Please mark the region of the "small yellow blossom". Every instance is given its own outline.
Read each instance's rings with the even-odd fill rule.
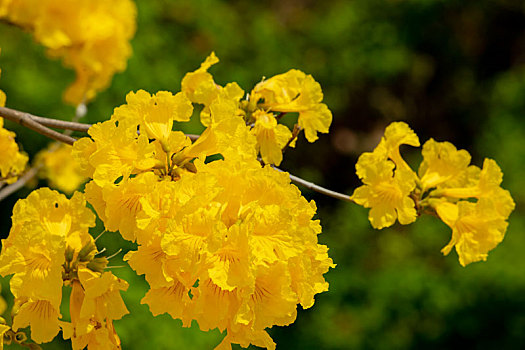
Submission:
[[[415,189],[415,182],[411,172],[403,169],[399,169],[394,170],[395,165],[392,161],[381,159],[381,157],[373,157],[368,154],[364,154],[358,160],[356,166],[357,172],[364,185],[356,189],[351,197],[356,203],[371,209],[369,213],[369,220],[374,228],[381,229],[393,225],[397,218],[401,224],[408,224],[414,222],[416,218],[415,202],[410,198],[411,191]]]
[[[393,122],[385,128],[385,133],[379,144],[375,149],[378,154],[382,152],[395,163],[397,169],[402,169],[413,172],[403,158],[401,157],[399,149],[401,145],[408,145],[416,147],[420,147],[419,139],[410,127],[405,122]],[[415,173],[413,177],[417,177]]]
[[[15,332],[19,329],[31,326],[31,339],[37,343],[49,342],[57,335],[60,329],[59,322],[59,309],[54,306],[47,300],[28,300],[21,305],[13,321],[13,329]]]
[[[126,97],[127,104],[115,109],[114,114],[115,120],[130,124],[139,125],[139,130],[147,133],[148,137],[160,141],[164,148],[168,147],[168,139],[172,131],[174,121],[184,122],[189,120],[193,111],[193,107],[189,99],[183,93],[179,93],[175,95],[166,91],[161,91],[152,96],[144,90],[140,90],[136,93],[130,92]]]
[[[507,226],[506,217],[499,215],[496,203],[487,198],[484,198],[475,203],[464,201],[460,201],[456,204],[445,202],[436,205],[436,210],[441,219],[452,229],[452,239],[442,250],[443,254],[447,255],[454,246],[459,256],[459,261],[462,266],[478,261],[487,259],[488,252],[497,246],[503,239]]]
[[[196,71],[187,73],[184,77],[181,84],[182,91],[192,102],[204,105],[200,115],[200,121],[204,126],[208,126],[212,123],[212,118],[210,110],[211,104],[218,98],[232,102],[233,104],[232,114],[240,114],[239,110],[239,101],[244,96],[244,92],[237,83],[229,83],[223,87],[215,83],[212,75],[207,70],[213,65],[219,62],[219,60],[213,51]]]
[[[448,174],[458,173],[460,175],[455,177],[461,181],[455,181],[453,176],[449,182],[437,186],[435,190],[430,193],[430,203],[440,217],[452,230],[452,238],[448,245],[441,250],[446,256],[454,246],[458,254],[461,265],[465,266],[470,263],[482,260],[486,260],[488,252],[494,248],[503,240],[508,223],[506,221],[516,205],[509,192],[501,188],[502,174],[501,170],[494,160],[485,159],[482,170],[472,166],[467,167],[468,163],[461,162],[461,166],[448,171]],[[464,199],[469,199],[477,199],[476,203]],[[441,174],[447,174],[444,170]],[[429,168],[434,165],[429,164]]]
[[[88,132],[92,137],[97,146],[96,148],[90,146],[82,143],[78,146],[82,147],[75,152],[76,155],[88,156],[88,164],[95,170],[92,176],[95,182],[102,186],[109,183],[112,183],[121,176],[127,177],[132,174],[145,170],[150,169],[156,165],[154,154],[154,146],[150,144],[147,136],[143,134],[137,136],[136,128],[131,127],[117,126],[113,120],[110,120],[105,122],[97,124],[91,127]],[[85,164],[84,167],[87,167],[85,159],[80,162]],[[90,154],[85,151],[86,150],[94,152]]]
[[[292,134],[286,126],[277,124],[275,117],[271,114],[258,110],[253,115],[256,121],[254,128],[250,131],[257,137],[257,152],[260,152],[262,158],[265,163],[279,165],[281,162],[283,157],[282,153],[282,149],[291,138]]]
[[[154,188],[157,181],[155,175],[151,172],[146,172],[129,179],[123,179],[118,186],[110,184],[106,186],[102,189],[102,195],[105,206],[105,212],[102,217],[106,218],[104,222],[107,230],[112,231],[119,231],[125,239],[131,240],[135,240],[134,233],[136,229],[136,215],[142,209],[140,199],[148,193]],[[89,193],[93,187],[86,187],[86,195],[93,196]]]
[[[431,139],[424,143],[422,151],[423,161],[419,168],[419,176],[421,180],[422,187],[424,190],[438,186],[443,187],[458,187],[474,169],[473,165],[469,167],[471,158],[469,153],[465,150],[457,150],[455,146],[448,142],[438,142]]]
[[[313,142],[318,139],[317,132],[327,133],[332,120],[332,114],[325,104],[321,103],[323,96],[320,85],[315,81],[311,75],[307,75],[299,70],[292,69],[286,73],[274,76],[257,84],[250,95],[250,99],[253,99],[262,108],[277,112],[299,112],[298,125],[305,130],[305,136],[309,142]]]
[[[211,66],[219,62],[219,60],[213,51],[196,71],[188,73],[184,76],[181,85],[183,94],[184,92],[192,102],[202,104],[208,106],[216,96],[218,94],[219,88],[215,83],[212,75],[207,71]]]
[[[80,350],[85,348],[92,349],[120,349],[120,340],[113,327],[112,321],[123,317],[128,311],[120,295],[120,290],[126,290],[128,286],[126,282],[116,277],[109,272],[100,273],[81,267],[78,271],[78,280],[73,280],[70,302],[71,323],[61,322],[65,340],[71,338],[74,350]]]
[[[371,208],[369,215],[369,220],[374,228],[381,229],[393,225],[397,219],[402,224],[410,224],[416,220],[417,214],[414,201],[410,196],[415,188],[417,175],[413,172],[400,155],[399,147],[404,144],[419,146],[419,141],[417,136],[405,122],[393,122],[385,129],[385,133],[380,142],[373,152],[362,153],[356,164],[356,173],[365,185],[356,189],[351,197],[354,202],[367,208]]]

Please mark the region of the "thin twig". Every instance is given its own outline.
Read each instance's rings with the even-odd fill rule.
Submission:
[[[75,138],[60,133],[44,126],[35,120],[34,120],[32,115],[27,113],[3,107],[0,107],[0,117],[10,120],[35,131],[49,138],[72,145],[76,140]]]
[[[21,188],[31,179],[38,173],[39,169],[39,167],[33,167],[28,170],[23,176],[18,179],[18,181],[3,188],[0,192],[0,201],[1,201],[7,197]]]
[[[337,192],[330,190],[303,179],[291,174],[289,174],[291,181],[313,191],[344,201],[353,202],[350,196]],[[279,171],[284,172],[284,171],[274,166],[273,168]]]

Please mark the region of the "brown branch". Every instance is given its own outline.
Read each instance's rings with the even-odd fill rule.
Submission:
[[[35,116],[31,115],[32,119],[36,121],[45,126],[54,128],[74,131],[87,132],[92,125],[90,124],[81,123],[54,119]]]
[[[41,134],[52,139],[72,145],[76,140],[76,139],[67,135],[62,134],[47,127],[36,121],[31,114],[3,107],[0,107],[0,117],[4,118],[17,123]]]
[[[8,119],[18,123],[16,120],[10,119],[10,115],[26,115],[35,121],[45,126],[60,129],[72,130],[73,131],[87,132],[92,125],[88,124],[81,123],[61,120],[36,116],[29,113],[19,111],[4,107],[0,107],[0,116],[4,117]]]
[[[7,197],[21,188],[38,173],[40,167],[34,167],[32,168],[31,168],[21,177],[14,183],[7,186],[1,189],[0,194],[0,201],[1,201]]]
[[[76,139],[66,135],[57,132],[48,128],[44,125],[57,128],[86,132],[92,126],[89,124],[71,122],[35,116],[28,113],[22,112],[4,107],[0,107],[0,116],[29,128],[43,135],[71,145],[76,141]],[[353,202],[350,196],[330,190],[303,179],[289,173],[291,181],[306,188],[330,197],[346,201]],[[0,200],[6,197],[1,196],[6,190],[12,186],[17,185],[27,175],[23,175],[17,182],[2,189],[0,196]],[[193,141],[195,141],[201,136],[194,134],[187,134],[185,135]],[[297,133],[302,129],[298,128],[293,133]],[[274,166],[273,168],[279,171],[284,171]],[[287,146],[293,141],[293,137],[288,143]],[[20,187],[27,181],[26,179]],[[35,172],[29,179],[36,174]],[[28,173],[34,169],[33,167]]]

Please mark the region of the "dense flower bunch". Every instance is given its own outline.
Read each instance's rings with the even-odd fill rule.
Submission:
[[[379,229],[390,226],[397,220],[402,224],[408,224],[416,220],[417,215],[427,212],[437,214],[452,230],[452,239],[441,251],[447,255],[455,246],[461,265],[487,259],[487,253],[502,241],[508,224],[507,220],[515,205],[509,192],[500,187],[503,173],[493,159],[485,159],[482,169],[470,164],[471,157],[466,150],[458,150],[450,142],[440,142],[430,139],[422,147],[423,160],[417,173],[412,170],[400,155],[399,148],[402,144],[419,147],[419,138],[404,122],[394,122],[386,128],[384,137],[375,149],[360,156],[356,165],[357,174],[365,184],[355,190],[352,199],[357,203],[371,209],[369,213],[369,219],[373,227]]]
[[[12,219],[13,223],[9,237],[2,241],[2,251],[0,255],[0,274],[4,276],[13,274],[10,283],[11,291],[15,297],[14,318],[11,328],[15,332],[21,328],[31,326],[31,339],[38,343],[51,341],[62,328],[65,337],[72,339],[73,349],[83,349],[86,345],[91,349],[100,349],[102,344],[113,344],[112,348],[119,348],[120,341],[113,328],[112,321],[120,318],[128,312],[121,299],[119,291],[127,289],[127,283],[104,271],[107,263],[107,258],[97,257],[98,252],[92,237],[88,232],[89,227],[94,227],[95,217],[85,205],[84,194],[76,193],[69,201],[65,196],[46,188],[42,188],[33,192],[25,199],[18,201],[14,207]],[[70,301],[70,321],[61,320],[60,309],[63,285],[73,286]]]
[[[4,182],[7,183],[11,183],[17,180],[17,179],[24,170],[28,160],[27,154],[21,153],[15,139],[16,134],[8,130],[3,127],[3,118],[0,117],[0,184]],[[6,100],[6,94],[0,89],[0,107],[4,107]]]
[[[10,236],[1,243],[0,276],[13,275],[10,284],[15,300],[12,325],[0,321],[0,350],[4,341],[35,347],[19,329],[31,327],[31,340],[37,343],[50,342],[61,329],[65,339],[71,339],[73,349],[120,349],[120,342],[112,323],[128,313],[120,295],[129,285],[106,270],[108,259],[101,256],[89,231],[96,218],[86,206],[86,200],[92,205],[108,231],[118,231],[124,239],[137,243],[138,248],[123,257],[138,274],[145,276],[150,288],[142,300],[154,315],[167,313],[189,327],[194,320],[204,332],[216,328],[227,334],[216,349],[230,350],[232,344],[255,345],[269,349],[277,347],[266,331],[275,325],[284,326],[295,321],[299,303],[305,309],[314,305],[315,295],[329,289],[323,275],[334,265],[326,247],[317,243],[321,228],[313,201],[308,202],[290,181],[290,175],[275,168],[282,160],[285,147],[293,147],[302,130],[310,143],[316,141],[318,132],[327,133],[333,116],[324,103],[320,85],[309,75],[295,69],[259,82],[247,95],[236,82],[218,86],[207,69],[219,61],[213,52],[196,71],[185,74],[180,93],[161,91],[153,95],[143,90],[128,93],[125,104],[115,109],[110,119],[89,127],[88,136],[75,142],[73,147],[53,145],[38,155],[36,161],[51,184],[70,194],[82,181],[89,180],[83,193],[76,192],[70,199],[47,188],[38,189],[14,206]],[[446,255],[455,247],[462,265],[486,259],[488,252],[502,241],[514,203],[508,191],[501,188],[502,173],[495,161],[486,159],[481,169],[470,164],[470,155],[447,142],[427,141],[422,147],[423,162],[415,173],[400,154],[400,145],[420,146],[419,138],[403,121],[390,124],[376,149],[360,155],[355,171],[364,184],[350,196],[340,196],[370,209],[369,218],[373,228],[383,229],[396,223],[410,224],[421,214],[438,215],[452,230],[452,238],[442,251]],[[33,2],[0,0],[0,14],[34,31],[36,38],[55,52],[80,59],[86,52],[104,50],[96,42],[105,35],[128,39],[132,29],[120,28],[118,16],[108,20],[108,25],[80,39],[73,34],[90,24],[55,23],[55,29],[49,26],[56,4],[52,1]],[[82,72],[68,94],[76,103],[82,94],[92,97],[101,82],[100,70],[79,68]],[[0,148],[9,151],[0,153],[1,180],[12,181],[20,170],[6,161],[15,161],[26,166],[11,134],[8,140],[15,146],[4,146],[0,123]],[[123,1],[103,5],[96,2],[79,5],[76,0],[67,0],[61,12],[77,6],[93,22],[105,6],[115,7],[111,11],[135,10]],[[206,128],[201,135],[189,135],[173,130],[176,123],[188,122],[194,114],[194,104],[202,105],[199,119]],[[71,287],[68,317],[60,315],[63,286]],[[278,122],[288,113],[297,114],[297,122],[292,130]],[[115,70],[111,63],[106,74],[107,82]],[[120,49],[117,44],[108,59]],[[6,98],[0,90],[0,105]]]
[[[79,164],[72,156],[72,145],[52,143],[50,146],[38,153],[35,158],[35,163],[40,168],[39,177],[47,179],[50,187],[57,189],[67,194],[71,194],[83,183],[87,180],[83,175]]]
[[[201,65],[196,71],[186,74],[182,82],[182,90],[192,102],[205,105],[200,115],[202,124],[206,126],[213,122],[213,117],[210,112],[212,104],[218,100],[227,100],[231,102],[231,107],[233,113],[243,118],[247,125],[251,127],[251,133],[255,135],[257,141],[256,148],[265,163],[279,165],[282,160],[282,150],[287,146],[294,147],[296,138],[300,130],[304,130],[306,138],[310,142],[316,141],[318,132],[327,133],[332,120],[332,114],[326,105],[322,103],[323,95],[320,85],[312,77],[298,70],[291,70],[258,83],[243,101],[244,91],[235,83],[230,83],[223,87],[216,84],[208,69],[219,60],[213,52]],[[298,113],[298,121],[293,132],[278,122],[287,113]]]
[[[74,69],[76,73],[76,80],[65,93],[64,97],[67,102],[75,105],[93,98],[97,92],[105,88],[111,80],[114,74],[125,69],[127,60],[131,54],[131,47],[129,42],[135,31],[136,8],[132,0],[117,0],[113,1],[97,0],[86,1],[78,0],[0,0],[0,16],[32,33],[36,41],[45,46],[49,56],[61,58],[66,66]]]
[[[203,331],[216,328],[228,333],[218,348],[228,349],[232,343],[253,344],[274,350],[275,344],[264,329],[276,325],[286,325],[295,321],[297,304],[307,308],[314,304],[314,295],[329,289],[323,276],[333,264],[327,253],[327,247],[317,243],[317,235],[322,231],[318,221],[312,219],[316,210],[315,203],[306,201],[297,188],[290,184],[289,176],[267,165],[263,167],[257,159],[257,135],[253,132],[254,127],[241,111],[242,90],[228,96],[222,94],[234,84],[225,88],[212,84],[219,94],[208,102],[201,117],[207,128],[194,143],[181,132],[172,130],[174,122],[188,122],[193,112],[192,103],[203,80],[195,79],[196,89],[191,92],[187,90],[188,76],[195,78],[195,72],[186,76],[182,92],[175,94],[163,91],[151,95],[144,91],[127,94],[127,104],[117,108],[110,120],[93,126],[89,131],[91,137],[76,141],[73,151],[86,175],[94,180],[86,184],[86,196],[109,231],[119,231],[123,237],[139,244],[137,251],[130,252],[125,256],[131,267],[145,276],[151,287],[144,299],[154,315],[165,313],[182,320],[186,327],[195,319]],[[210,155],[220,159],[211,161]]]

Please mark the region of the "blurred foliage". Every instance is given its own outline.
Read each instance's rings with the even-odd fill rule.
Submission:
[[[337,268],[327,274],[331,291],[318,296],[313,309],[300,311],[295,324],[271,330],[279,348],[330,349],[441,349],[445,348],[508,349],[525,348],[525,235],[525,185],[525,2],[510,0],[461,1],[457,0],[274,0],[262,2],[207,0],[138,1],[138,31],[133,41],[134,53],[125,72],[116,76],[111,86],[89,106],[86,123],[108,119],[113,108],[125,102],[125,93],[137,89],[179,91],[182,75],[194,69],[213,50],[222,61],[211,70],[219,84],[236,81],[248,92],[260,79],[296,68],[313,75],[323,88],[325,101],[335,114],[331,132],[312,145],[300,139],[295,150],[288,150],[282,168],[332,189],[349,193],[358,183],[353,169],[358,154],[375,146],[386,125],[393,120],[406,120],[422,139],[448,140],[472,153],[474,163],[481,166],[483,157],[495,158],[505,173],[503,186],[511,191],[517,204],[505,240],[489,256],[488,261],[461,268],[454,253],[444,258],[439,251],[450,239],[449,229],[436,219],[423,217],[409,227],[398,226],[380,231],[372,231],[364,209],[305,191],[306,197],[316,199],[324,231],[319,240],[328,246]],[[0,46],[1,88],[8,94],[7,106],[44,116],[70,119],[75,111],[61,102],[61,94],[74,75],[44,55],[44,49],[34,44],[29,36],[12,27],[0,24]],[[144,279],[123,268],[114,271],[130,282],[130,289],[124,296],[131,313],[116,324],[125,349],[168,348],[209,349],[219,342],[219,332],[200,333],[195,325],[190,329],[180,328],[181,323],[165,315],[154,318],[140,301],[146,290]],[[6,124],[17,133],[24,149],[32,156],[49,141],[14,124]],[[8,234],[11,208],[17,199],[15,195],[0,203],[2,237]],[[113,233],[105,233],[99,244],[113,253],[121,245],[132,248]],[[417,165],[418,155],[406,148],[406,156]],[[194,122],[183,130],[197,133],[202,129]],[[58,340],[44,348],[64,348],[65,343]],[[24,197],[31,191],[25,188],[16,195]],[[2,294],[8,295],[5,280]],[[119,256],[111,265],[120,265]]]

